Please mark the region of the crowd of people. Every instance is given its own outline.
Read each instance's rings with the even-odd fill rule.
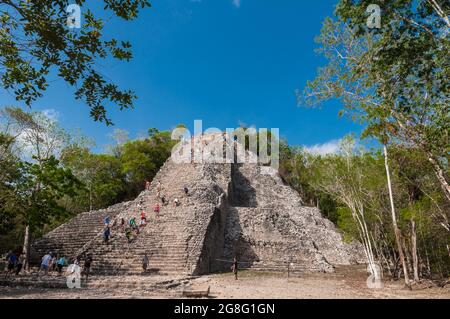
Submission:
[[[120,231],[122,231],[127,239],[128,243],[131,243],[139,234],[142,228],[146,227],[147,223],[147,219],[145,210],[141,210],[140,215],[140,219],[137,223],[136,217],[130,217],[127,221],[123,218],[120,219]],[[161,212],[162,207],[169,205],[169,201],[165,195],[162,195],[162,187],[159,181],[156,186],[156,196],[159,201],[154,204],[153,209],[155,216],[159,216]],[[111,223],[109,216],[106,216],[104,220],[103,240],[104,244],[108,244],[111,237],[112,228],[118,224],[116,219]],[[174,198],[173,202],[175,207],[181,206],[181,202],[179,198]],[[150,191],[152,183],[149,181],[145,181],[145,190]],[[189,196],[189,189],[185,186],[182,191],[186,195],[184,196]]]
[[[47,252],[41,259],[38,267],[37,274],[38,276],[43,274],[45,276],[56,274],[58,276],[62,276],[64,268],[68,266],[68,261],[66,257],[62,254],[61,255],[51,252]],[[25,260],[25,255],[22,253],[18,253],[9,251],[5,257],[7,264],[5,271],[5,279],[12,275],[19,276],[23,268]],[[89,274],[92,261],[93,260],[91,255],[89,255],[84,259],[83,272],[87,278]],[[72,264],[80,266],[81,262],[81,257],[78,257],[73,260]]]
[[[93,261],[92,254],[89,254],[84,260],[84,264],[81,265],[82,261],[80,256],[74,259],[70,266],[69,266],[66,257],[63,255],[59,256],[51,252],[50,252],[42,256],[38,271],[38,276],[43,272],[45,276],[51,275],[51,274],[56,272],[58,276],[62,276],[64,267],[68,266],[66,274],[70,272],[71,265],[81,267],[81,275],[88,279],[91,272],[91,268]],[[17,254],[10,251],[7,255],[6,258],[8,262],[7,268],[5,272],[5,279],[14,274],[18,276],[22,269],[24,261],[24,254]],[[142,258],[142,269],[144,273],[148,271],[150,261],[147,251]],[[238,279],[238,263],[236,258],[234,258],[231,268],[236,280]]]
[[[57,276],[61,276],[65,267],[69,267],[66,272],[70,272],[70,266],[76,265],[77,266],[82,267],[82,274],[85,275],[87,281],[89,276],[91,267],[93,260],[91,253],[85,257],[83,261],[83,265],[81,265],[82,261],[81,256],[76,257],[69,265],[68,261],[64,255],[59,256],[51,252],[50,252],[42,257],[38,272],[40,275],[44,271],[44,275],[48,275],[52,273],[57,272]]]
[[[39,265],[38,274],[44,273],[46,275],[56,272],[58,276],[62,275],[64,267],[68,266],[68,261],[64,255],[59,255],[56,253],[49,252],[42,257]],[[147,224],[147,218],[145,210],[141,210],[139,224],[136,220],[136,217],[131,217],[127,220],[121,217],[120,224],[120,230],[124,232],[126,238],[129,243],[133,242],[140,232]],[[23,253],[15,253],[10,251],[6,256],[7,266],[5,272],[5,278],[13,274],[18,276],[22,270],[24,263],[25,257]],[[117,227],[117,219],[111,220],[110,216],[105,216],[104,220],[103,239],[104,244],[108,245],[112,234],[112,229]],[[153,211],[157,217],[161,212],[161,205],[166,206],[170,203],[165,195],[162,195],[162,189],[161,184],[159,181],[156,186],[157,198],[161,201],[154,204]],[[84,260],[82,269],[82,273],[88,278],[93,260],[92,255],[88,255]],[[146,252],[142,260],[142,269],[146,273],[149,263],[149,258]],[[73,260],[71,265],[75,265],[81,267],[81,257],[78,257]],[[175,207],[181,206],[181,202],[179,198],[174,198],[173,202]],[[185,186],[182,190],[185,196],[189,196],[189,189]],[[145,185],[146,190],[149,191],[152,183],[146,180]]]

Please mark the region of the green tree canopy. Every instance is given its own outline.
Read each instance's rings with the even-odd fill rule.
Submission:
[[[319,50],[328,60],[328,64],[318,70],[317,79],[309,82],[305,94],[307,102],[314,104],[330,98],[342,99],[345,109],[342,111],[367,124],[365,136],[370,135],[377,137],[383,144],[390,142],[402,143],[406,145],[413,144],[425,154],[432,165],[440,185],[450,202],[450,179],[448,175],[450,146],[450,60],[447,55],[450,50],[450,27],[447,16],[450,9],[450,3],[446,1],[431,1],[427,0],[415,1],[393,0],[381,2],[382,12],[382,28],[370,30],[366,23],[368,16],[366,9],[372,1],[341,0],[338,4],[335,12],[337,19],[326,19],[321,34],[317,39],[321,46]]]
[[[130,186],[129,189],[132,195],[136,195],[143,190],[145,181],[153,179],[159,169],[171,155],[171,151],[176,142],[176,141],[171,140],[171,133],[167,131],[161,132],[154,128],[149,129],[149,138],[141,140],[130,141],[124,144],[122,148],[122,152],[120,156],[120,160],[122,164],[122,171],[126,176],[127,182]]]
[[[80,180],[85,184],[85,188],[79,192],[77,197],[73,200],[64,201],[65,205],[74,213],[78,213],[94,209],[98,209],[106,207],[116,203],[124,198],[125,183],[125,179],[122,173],[122,166],[118,158],[107,154],[94,154],[87,149],[76,145],[71,145],[63,150],[61,156],[61,160],[65,167],[70,168],[77,177]]]
[[[131,44],[126,41],[119,41],[113,38],[109,39],[104,38],[104,21],[96,16],[89,10],[84,10],[84,23],[81,29],[76,32],[68,28],[67,23],[68,15],[66,10],[71,1],[67,0],[0,0],[0,82],[5,89],[12,90],[17,100],[23,101],[29,106],[47,90],[49,76],[54,73],[70,85],[76,87],[75,95],[76,99],[80,99],[90,107],[90,114],[96,120],[112,124],[107,115],[106,108],[111,105],[115,105],[122,109],[132,107],[135,94],[130,90],[123,90],[103,76],[95,63],[100,59],[112,58],[129,61],[132,57]],[[104,8],[111,11],[118,17],[125,20],[134,20],[143,8],[151,6],[148,0],[103,0]],[[75,3],[81,6],[88,2],[84,0],[76,0]]]

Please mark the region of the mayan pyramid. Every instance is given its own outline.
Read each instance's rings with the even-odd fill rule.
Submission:
[[[178,163],[173,157],[168,159],[152,182],[150,189],[143,192],[134,200],[112,206],[106,209],[81,214],[52,231],[34,243],[32,251],[35,258],[50,251],[65,255],[71,258],[92,254],[94,261],[92,267],[93,273],[109,275],[135,274],[141,272],[141,259],[146,252],[150,258],[150,270],[164,274],[203,274],[230,269],[232,259],[236,256],[242,267],[271,271],[284,270],[288,262],[292,270],[307,271],[332,272],[336,265],[350,265],[364,260],[360,244],[346,244],[332,222],[323,217],[317,208],[304,206],[298,193],[283,182],[276,171],[270,167],[247,163]],[[119,221],[134,216],[139,221],[142,209],[147,213],[147,224],[132,242],[128,243]],[[116,222],[111,231],[112,236],[108,245],[103,244],[103,218],[110,216],[112,223]],[[221,135],[205,135],[192,140],[201,139],[201,143],[212,144],[222,141]],[[178,146],[177,152],[190,155],[189,141]],[[161,194],[169,203],[163,206],[157,192],[157,185],[161,185]],[[155,214],[152,209],[157,202],[161,205],[160,215]],[[174,198],[179,198],[180,206],[174,204]],[[184,186],[189,189],[188,196],[183,191]],[[241,145],[234,142],[234,147],[242,147]]]

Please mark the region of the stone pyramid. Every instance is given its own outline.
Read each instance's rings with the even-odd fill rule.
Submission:
[[[250,268],[270,271],[285,270],[288,264],[291,270],[332,272],[335,265],[347,265],[365,261],[361,245],[357,243],[347,244],[331,222],[323,217],[318,209],[304,206],[298,193],[283,182],[275,169],[257,164],[243,163],[196,163],[190,159],[185,163],[180,163],[172,156],[166,162],[152,182],[150,189],[141,193],[135,200],[115,205],[103,210],[83,213],[52,231],[34,243],[32,249],[35,259],[50,251],[65,255],[72,258],[92,254],[94,261],[92,267],[94,273],[108,275],[136,274],[141,272],[141,259],[146,252],[149,256],[151,271],[167,274],[183,274],[196,275],[229,270],[233,258],[237,257],[241,268]],[[120,225],[121,218],[127,220],[133,216],[139,222],[142,209],[147,213],[147,224],[130,244]],[[206,135],[179,144],[173,154],[183,154],[188,157],[192,156],[191,145],[218,145],[222,139],[222,135]],[[113,224],[109,245],[103,244],[103,219],[109,215]],[[162,206],[159,214],[152,212],[156,202]],[[167,206],[160,203],[162,195],[168,202]],[[188,187],[188,195],[184,194],[183,187]],[[181,202],[178,206],[173,202],[177,198]],[[158,184],[162,190],[158,198]],[[234,141],[234,147],[243,147]]]

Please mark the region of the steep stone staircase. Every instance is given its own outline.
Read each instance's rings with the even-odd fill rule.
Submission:
[[[152,183],[150,189],[142,193],[127,210],[116,215],[111,224],[117,224],[111,228],[111,239],[108,244],[103,244],[103,234],[99,233],[95,238],[77,252],[78,255],[92,255],[94,259],[92,270],[99,274],[113,274],[117,275],[142,273],[142,260],[145,253],[150,259],[149,273],[190,273],[193,266],[188,264],[188,243],[189,235],[186,229],[192,216],[189,212],[189,207],[193,204],[189,195],[184,194],[183,190],[186,186],[191,193],[197,186],[196,179],[200,178],[198,166],[191,164],[176,164],[170,161],[161,170]],[[139,234],[135,235],[132,241],[128,242],[120,222],[122,218],[127,222],[133,216],[139,223],[141,210],[146,212],[147,223],[145,227],[140,228]],[[156,214],[153,209],[157,202],[160,206],[160,213]],[[161,186],[160,198],[157,195],[159,182]],[[163,195],[168,203],[163,205],[161,200]],[[174,202],[176,197],[181,204],[177,207]]]
[[[78,250],[101,231],[103,223],[103,220],[107,215],[113,218],[121,211],[119,209],[125,204],[113,206],[107,209],[79,214],[68,222],[58,227],[34,243],[32,248],[32,260],[37,263],[43,255],[50,252],[63,252],[68,256],[75,256]]]

